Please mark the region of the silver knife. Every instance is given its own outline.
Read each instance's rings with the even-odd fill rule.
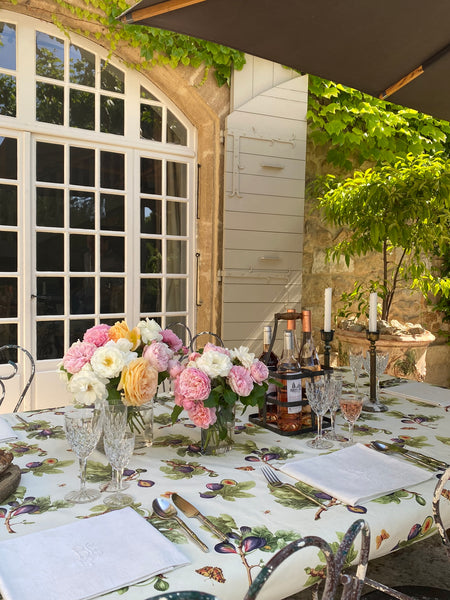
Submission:
[[[188,517],[194,517],[198,519],[208,528],[220,539],[224,541],[228,541],[227,536],[223,533],[206,517],[195,507],[190,503],[186,500],[174,492],[171,497],[172,500],[175,505],[179,509]]]
[[[431,465],[436,465],[437,468],[442,469],[450,468],[450,464],[445,462],[418,452],[410,449],[401,447],[394,444],[391,447],[393,450],[419,459],[429,463]]]

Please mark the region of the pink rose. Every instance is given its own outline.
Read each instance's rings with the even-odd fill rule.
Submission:
[[[205,373],[194,367],[188,367],[182,371],[179,376],[179,392],[186,398],[197,400],[204,400],[208,398],[211,390],[211,385],[209,377]]]
[[[173,331],[169,329],[165,329],[160,332],[162,336],[162,341],[168,345],[170,349],[176,352],[181,349],[183,345],[182,341]]]
[[[228,349],[221,346],[217,346],[209,342],[205,344],[203,352],[214,351],[230,356],[230,353]]]
[[[256,359],[250,367],[250,374],[254,382],[260,384],[269,377],[269,372],[267,366],[262,362]]]
[[[201,428],[206,429],[211,425],[215,423],[217,419],[216,414],[216,408],[208,408],[204,406],[203,402],[196,402],[193,408],[190,410],[188,412],[189,417],[195,425]]]
[[[97,349],[96,345],[92,343],[78,340],[77,342],[73,343],[65,355],[62,362],[64,367],[69,373],[73,374],[77,373],[82,369],[84,365],[88,363]]]
[[[173,352],[166,344],[162,342],[155,341],[146,346],[143,352],[142,356],[159,372],[167,371],[169,363],[169,361],[173,356]]]
[[[105,345],[109,340],[109,333],[110,325],[104,324],[98,324],[86,330],[83,337],[83,341],[95,344],[96,347],[101,347]]]
[[[231,369],[228,376],[227,380],[231,388],[234,392],[240,396],[244,397],[249,396],[253,388],[253,380],[250,374],[249,370],[242,366],[234,365]]]
[[[179,406],[183,406],[184,401],[184,397],[181,393],[179,387],[179,377],[178,377],[174,379],[173,388],[175,405],[176,404]]]
[[[196,352],[192,352],[189,356],[188,358],[189,362],[195,362],[201,355],[200,353]]]
[[[174,379],[184,370],[184,366],[177,360],[170,359],[168,363],[168,368],[169,374],[172,379]]]

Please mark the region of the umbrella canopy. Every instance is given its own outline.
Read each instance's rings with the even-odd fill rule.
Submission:
[[[142,0],[120,16],[126,22],[143,24],[172,31],[215,42],[294,68],[304,73],[313,74],[443,119],[450,120],[450,0],[345,0],[341,2],[334,0]]]

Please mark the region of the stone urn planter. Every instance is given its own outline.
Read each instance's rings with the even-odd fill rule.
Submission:
[[[385,372],[393,376],[420,381],[424,381],[426,374],[426,356],[428,347],[435,339],[435,335],[425,329],[420,334],[400,334],[396,335],[380,333],[380,337],[376,344],[377,352],[389,352],[389,361]],[[353,346],[359,346],[368,351],[370,345],[365,331],[355,331],[336,328],[334,339],[338,347],[338,362],[340,366],[349,364],[349,349]]]

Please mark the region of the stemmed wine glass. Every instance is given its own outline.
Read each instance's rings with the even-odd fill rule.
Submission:
[[[108,404],[104,405],[102,414],[103,424],[103,434],[104,438],[117,437],[123,437],[126,430],[127,425],[128,407],[121,403],[112,405]],[[116,469],[112,466],[112,474],[111,481],[106,486],[102,484],[100,490],[111,492],[118,491],[122,491],[128,488],[129,484],[124,483],[122,479],[121,489],[117,489],[117,481],[118,481]]]
[[[376,369],[375,378],[376,376],[375,400],[367,398],[363,406],[363,410],[370,412],[381,412],[387,410],[387,406],[383,404],[379,401],[379,393],[380,389],[379,384],[379,379],[386,369],[389,359],[389,353],[385,352],[376,352]],[[370,375],[371,371],[370,364],[370,353],[367,352],[363,359],[363,365],[366,372]]]
[[[101,493],[97,490],[86,488],[86,471],[87,457],[91,454],[99,440],[102,428],[101,410],[85,408],[69,412],[65,414],[65,427],[67,440],[71,448],[76,454],[79,460],[80,468],[80,489],[77,491],[72,491],[65,495],[65,499],[70,502],[77,503],[83,503],[90,502],[99,498]]]
[[[307,445],[315,449],[325,449],[333,447],[333,443],[325,439],[324,438],[322,432],[323,415],[329,410],[331,401],[331,388],[330,377],[326,378],[324,377],[308,379],[306,382],[306,393],[308,401],[317,418],[317,435],[314,439],[307,442]]]
[[[352,346],[349,351],[349,359],[350,367],[352,371],[354,379],[355,392],[357,395],[359,391],[358,386],[358,381],[363,365],[363,351],[361,347],[357,346]]]
[[[348,441],[344,442],[342,446],[350,446],[354,444],[353,434],[354,424],[359,417],[363,406],[363,396],[358,394],[344,394],[340,399],[340,407],[345,420],[348,422],[349,428],[349,434]]]
[[[131,504],[134,500],[132,496],[122,492],[122,480],[124,468],[126,467],[133,453],[135,445],[135,437],[133,433],[125,431],[123,435],[118,435],[104,438],[105,453],[112,467],[115,471],[117,479],[116,491],[104,499],[105,505],[116,508],[122,507]]]
[[[325,439],[332,441],[346,441],[346,438],[336,433],[336,414],[340,407],[339,401],[342,393],[343,381],[341,375],[326,375],[324,376],[330,378],[330,393],[331,399],[329,411],[330,415],[331,428],[325,431],[323,435]]]

